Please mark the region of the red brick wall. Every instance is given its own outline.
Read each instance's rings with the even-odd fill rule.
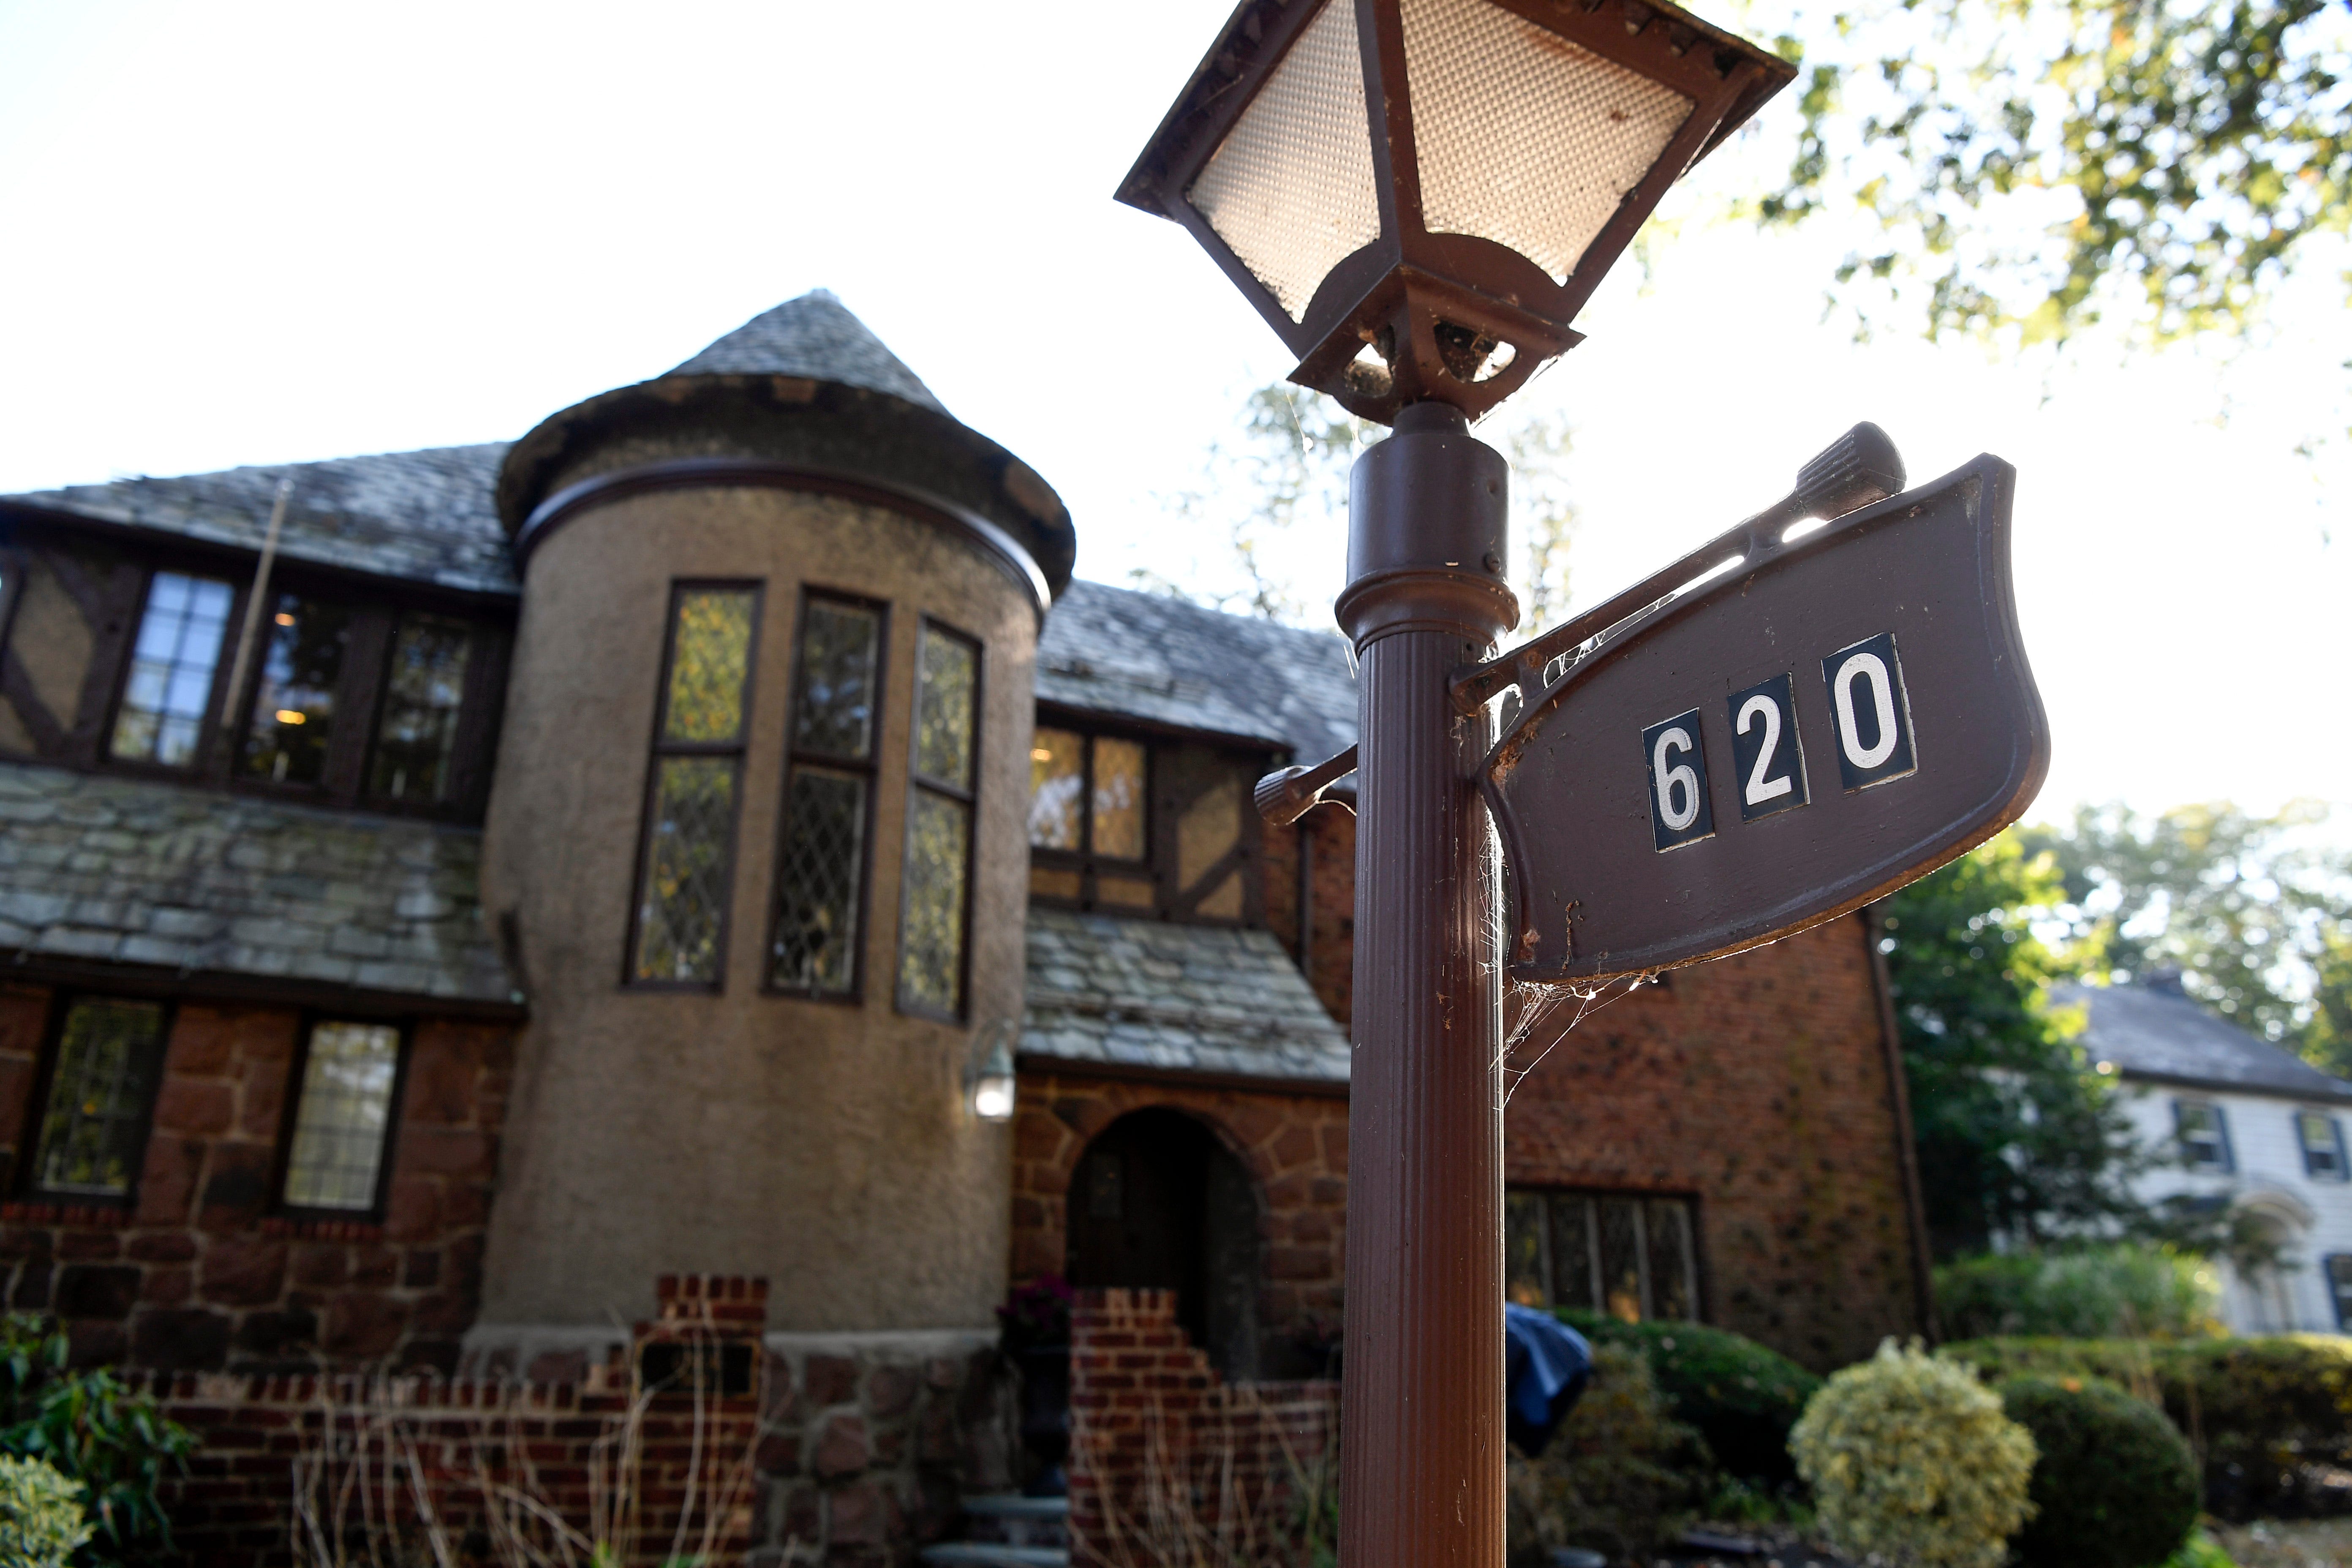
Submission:
[[[1076,1167],[1087,1144],[1121,1115],[1148,1107],[1169,1107],[1199,1119],[1240,1159],[1261,1195],[1261,1282],[1258,1321],[1263,1340],[1315,1341],[1337,1331],[1340,1320],[1348,1128],[1345,1099],[1090,1078],[1076,1069],[1024,1072],[1021,1075],[1015,1139],[1012,1274],[1015,1283],[1065,1271],[1066,1198]]]
[[[1569,1002],[1515,1053],[1507,1121],[1507,1180],[1513,1184],[1575,1186],[1695,1195],[1705,1318],[1822,1370],[1867,1356],[1882,1336],[1920,1331],[1889,1070],[1864,921],[1857,915],[1762,949],[1671,973],[1666,982],[1610,1001],[1562,1035],[1576,1005]]]
[[[389,1197],[381,1220],[296,1221],[276,1215],[273,1184],[302,1015],[291,1009],[186,1001],[175,1007],[142,1171],[130,1208],[16,1201],[0,1204],[0,1259],[11,1308],[56,1313],[71,1332],[79,1361],[124,1361],[149,1370],[298,1372],[326,1366],[455,1370],[460,1338],[477,1313],[482,1248],[512,1067],[509,1026],[428,1018],[415,1024],[392,1146]],[[0,1156],[13,1194],[53,998],[37,987],[0,991]]]
[[[1296,1549],[1302,1491],[1334,1488],[1339,1387],[1335,1382],[1224,1384],[1178,1325],[1172,1291],[1108,1289],[1080,1291],[1073,1311],[1071,1378],[1070,1534],[1073,1563],[1129,1568],[1137,1563],[1196,1560],[1213,1552],[1219,1560],[1247,1563],[1305,1560]]]

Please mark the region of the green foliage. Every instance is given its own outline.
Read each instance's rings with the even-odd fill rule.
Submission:
[[[1885,900],[1882,911],[1883,942],[1901,1040],[1930,1236],[1940,1255],[1983,1249],[1996,1231],[2030,1237],[2092,1229],[2140,1210],[2126,1184],[2143,1161],[2124,1110],[2074,1043],[2082,1017],[2054,1014],[2046,1002],[2047,986],[2075,973],[2078,961],[2054,952],[2035,935],[2033,925],[2064,898],[2056,862],[2047,855],[2028,855],[2015,834],[2005,834]]]
[[[2307,1466],[2352,1466],[2352,1337],[2296,1335],[2246,1339],[2204,1339],[2167,1343],[2131,1340],[1994,1338],[1951,1343],[1939,1355],[1975,1367],[1990,1382],[2024,1376],[2108,1380],[2162,1407],[2204,1461],[2208,1507],[2228,1517],[2244,1517],[2293,1505]]]
[[[1853,1556],[1879,1555],[1906,1568],[2000,1568],[2008,1539],[2028,1517],[2028,1482],[2036,1455],[2032,1436],[2003,1415],[2000,1400],[1959,1366],[1930,1357],[1915,1346],[1900,1350],[1890,1338],[1872,1360],[1836,1372],[1809,1404],[1790,1437],[1799,1472],[1813,1490],[1820,1522],[1840,1551]]]
[[[2179,806],[2150,817],[2118,805],[2080,807],[2067,827],[2027,829],[2026,843],[2049,853],[2063,875],[2063,913],[2073,925],[2072,945],[2122,978],[2145,978],[2160,968],[2178,967],[2185,993],[2224,1018],[2266,1039],[2297,1049],[2328,1070],[2352,1071],[2352,858],[2313,839],[2327,813],[2315,802],[2294,802],[2273,816],[2255,815],[2223,802]]]
[[[1773,1351],[1737,1334],[1689,1322],[1659,1321],[1628,1324],[1612,1316],[1562,1308],[1555,1313],[1597,1345],[1621,1343],[1639,1349],[1645,1356],[1671,1417],[1697,1430],[1717,1464],[1732,1476],[1773,1486],[1794,1479],[1787,1447],[1790,1431],[1822,1380]]]
[[[1573,1544],[1604,1551],[1614,1560],[1646,1554],[1677,1532],[1700,1496],[1707,1458],[1696,1432],[1671,1417],[1646,1358],[1631,1344],[1603,1342],[1594,1346],[1594,1373],[1588,1389],[1539,1459],[1511,1453],[1507,1466],[1509,1553],[1514,1568],[1541,1568],[1552,1549]]]
[[[0,1457],[0,1563],[11,1568],[62,1568],[73,1552],[89,1540],[92,1531],[80,1500],[84,1489],[40,1459]]]
[[[2185,1543],[2199,1516],[2199,1476],[2193,1452],[2172,1424],[2155,1408],[2105,1380],[2026,1377],[2009,1382],[2000,1389],[2004,1413],[2032,1434],[2038,1453],[2030,1485],[2033,1516],[2016,1538],[2015,1552],[2023,1568],[2158,1568]]]
[[[108,1370],[67,1371],[68,1339],[27,1313],[0,1318],[0,1409],[5,1409],[7,1425],[0,1430],[0,1452],[41,1459],[85,1487],[97,1536],[86,1553],[103,1563],[135,1561],[174,1551],[169,1523],[157,1493],[167,1465],[181,1469],[195,1441],[193,1433],[163,1417],[152,1398],[131,1393]]]
[[[2066,1253],[1969,1257],[1936,1268],[1934,1285],[1938,1319],[1945,1334],[1965,1339],[2007,1334],[2093,1337],[2147,1335],[2181,1336],[2220,1331],[2214,1315],[2221,1281],[2211,1263],[2178,1248],[2143,1244],[2119,1244]]]
[[[2352,209],[2352,121],[2345,111],[2352,45],[2345,7],[2313,0],[2224,0],[2158,5],[2123,0],[1843,0],[1828,15],[1792,19],[1811,62],[1801,90],[1801,135],[1785,188],[1763,204],[1766,218],[1792,223],[1830,208],[1860,209],[1884,237],[1851,254],[1839,277],[1850,299],[1857,279],[1917,279],[1927,285],[1929,331],[2021,329],[2025,339],[2063,335],[2119,309],[2145,342],[2242,328],[2315,235],[2344,230]]]
[[[2228,1552],[2203,1530],[2192,1530],[2188,1541],[2164,1563],[2163,1568],[2239,1568]]]

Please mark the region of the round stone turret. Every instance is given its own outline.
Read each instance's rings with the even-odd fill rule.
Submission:
[[[484,904],[531,1004],[487,1254],[479,1342],[556,1338],[648,1316],[661,1274],[765,1275],[771,1328],[787,1331],[985,1326],[1004,1286],[1011,1160],[1009,1125],[976,1117],[968,1089],[972,1066],[1010,1037],[1021,1013],[1034,658],[1043,614],[1069,578],[1075,535],[1059,498],[1017,458],[962,425],[830,294],[814,293],[766,313],[661,378],[593,397],[541,423],[508,454],[498,494],[524,577],[523,603],[485,846]]]

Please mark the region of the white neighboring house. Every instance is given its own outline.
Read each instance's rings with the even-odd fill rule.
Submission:
[[[2251,1213],[2279,1246],[2280,1266],[2248,1278],[2226,1267],[2221,1314],[2234,1333],[2352,1331],[2352,1182],[2348,1182],[2345,1120],[2352,1114],[2352,1081],[2336,1078],[2211,1015],[2184,994],[2176,977],[2159,977],[2144,984],[2053,988],[2053,1004],[2088,1006],[2088,1023],[2082,1043],[2090,1059],[2119,1077],[2126,1091],[2121,1097],[2146,1145],[2164,1158],[2136,1184],[2138,1196],[2151,1202],[2186,1194]]]

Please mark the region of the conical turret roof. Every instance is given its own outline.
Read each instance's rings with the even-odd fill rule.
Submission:
[[[799,376],[883,393],[944,414],[945,408],[919,378],[827,289],[819,289],[773,308],[718,340],[667,374],[671,376],[741,374]]]

